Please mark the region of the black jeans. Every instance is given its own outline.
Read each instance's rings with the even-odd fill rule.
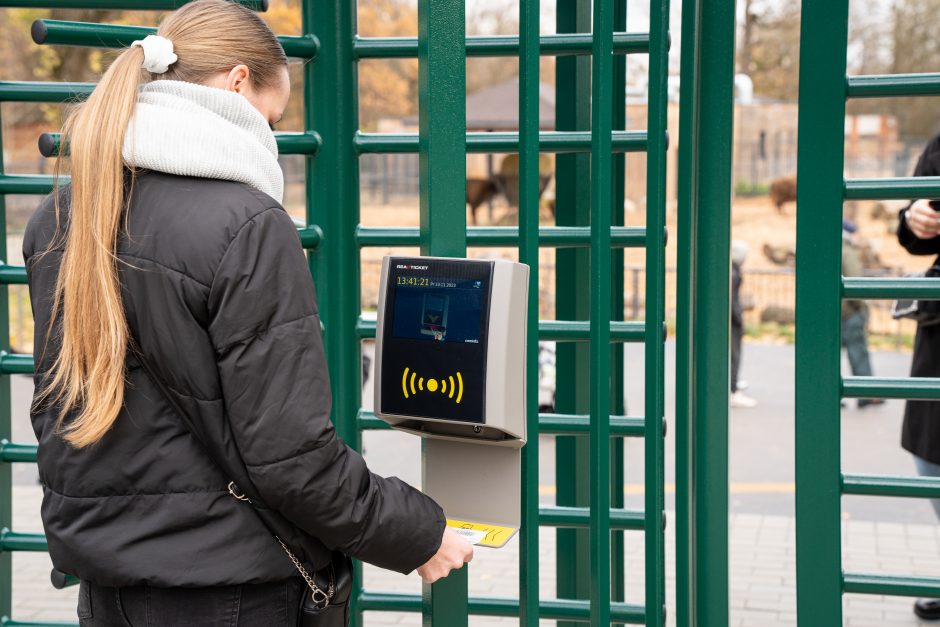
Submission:
[[[298,576],[282,582],[199,588],[157,588],[146,586],[117,588],[101,586],[83,580],[80,585],[78,605],[79,627],[297,627],[299,606],[307,584]]]

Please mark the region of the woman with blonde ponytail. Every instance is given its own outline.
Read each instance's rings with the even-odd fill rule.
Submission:
[[[26,228],[24,250],[35,323],[36,390],[30,414],[39,443],[39,472],[44,491],[42,517],[55,570],[81,579],[78,612],[81,626],[297,625],[312,597],[291,556],[316,577],[344,554],[405,574],[414,570],[430,583],[472,558],[472,548],[446,528],[441,507],[405,483],[371,474],[361,457],[337,438],[330,421],[331,399],[314,289],[293,222],[282,207],[283,182],[273,130],[291,94],[286,57],[274,34],[254,12],[228,0],[195,0],[165,17],[155,34],[133,43],[113,61],[90,96],[66,120],[56,174],[67,169],[71,177],[44,199]]]

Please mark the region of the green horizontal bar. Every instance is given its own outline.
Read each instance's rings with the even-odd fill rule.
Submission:
[[[321,137],[314,130],[305,132],[279,132],[275,133],[279,154],[290,154],[315,155],[320,149],[322,142]],[[61,146],[61,133],[42,133],[38,139],[39,151],[42,156],[49,158],[57,156]]]
[[[590,429],[589,415],[551,414],[539,414],[539,434],[562,435],[570,435],[587,434]],[[645,421],[642,417],[619,416],[611,416],[609,420],[611,437],[643,437],[645,433]]]
[[[905,298],[924,300],[940,300],[940,279],[936,278],[910,277],[850,277],[845,277],[843,281],[842,296],[847,299],[890,300]]]
[[[13,463],[35,463],[37,454],[37,445],[12,443],[7,440],[0,440],[0,462]]]
[[[940,400],[940,378],[913,377],[907,378],[851,377],[844,377],[842,384],[842,395],[846,398],[872,398],[918,400],[928,401],[933,400]]]
[[[19,374],[33,374],[34,370],[34,360],[32,354],[11,354],[0,351],[0,375]]]
[[[844,573],[843,578],[843,589],[845,593],[872,594],[894,596],[929,597],[940,597],[940,578],[883,575],[860,573]]]
[[[315,131],[308,131],[304,132],[276,132],[275,137],[280,154],[295,154],[312,156],[316,154],[320,149],[322,145],[322,140],[319,134]]]
[[[409,246],[419,247],[419,229],[415,227],[365,227],[360,225],[356,232],[357,243],[362,247]],[[539,227],[539,245],[545,247],[588,247],[590,243],[590,227],[579,227],[564,226],[560,227]],[[469,246],[517,246],[519,237],[519,227],[468,227],[467,232],[467,241]],[[611,227],[612,246],[620,248],[640,248],[645,246],[646,232],[644,227]]]
[[[50,576],[50,580],[53,587],[57,589],[62,589],[80,584],[80,579],[73,575],[63,573],[55,569],[53,569]]]
[[[156,33],[157,29],[153,27],[134,26],[111,24],[103,24],[43,19],[34,21],[31,31],[34,42],[38,44],[80,46],[107,48],[121,48],[128,47],[134,41]],[[313,59],[319,51],[319,40],[313,35],[305,36],[277,36],[287,56],[296,58]]]
[[[919,96],[933,96],[940,95],[940,73],[918,73],[916,74],[873,75],[850,76],[847,79],[846,94],[847,98],[873,98]]]
[[[0,195],[7,194],[42,195],[50,193],[53,187],[54,176],[50,175],[22,175],[0,174]],[[60,181],[64,184],[70,180],[68,176],[61,176]]]
[[[854,179],[846,180],[844,184],[844,197],[848,200],[912,200],[924,198],[933,199],[940,199],[940,177],[902,177],[900,178]]]
[[[124,10],[173,10],[186,4],[189,0],[0,0],[0,7],[23,8],[79,9]],[[263,12],[268,9],[268,0],[238,0],[239,3],[253,10]]]
[[[565,321],[545,320],[540,322],[539,329],[539,338],[544,340],[567,341],[589,341],[589,321]],[[645,338],[645,323],[630,321],[611,322],[611,342],[643,342]]]
[[[423,599],[418,595],[362,591],[358,598],[358,606],[361,611],[421,612]],[[590,618],[590,606],[588,601],[564,599],[540,599],[539,604],[539,618],[550,620],[572,620],[580,622],[588,622]],[[518,617],[519,607],[519,599],[494,597],[471,597],[468,604],[469,614],[475,615]],[[636,624],[643,624],[645,620],[645,611],[643,607],[621,603],[611,603],[611,618],[623,623]]]
[[[31,102],[56,103],[82,100],[93,91],[96,83],[52,82],[26,81],[0,81],[0,102]]]
[[[323,233],[321,228],[316,225],[311,225],[297,230],[299,234],[302,246],[307,249],[317,249],[320,245],[323,239]]]
[[[590,526],[590,509],[586,507],[569,507],[545,506],[539,508],[539,524],[543,526],[571,528],[585,528]],[[642,511],[618,509],[610,509],[610,529],[643,530],[645,523],[645,517]]]
[[[14,532],[8,529],[3,529],[0,533],[0,551],[48,552],[48,546],[45,536],[41,533],[24,533]]]
[[[539,339],[567,342],[589,341],[589,321],[567,321],[541,320],[539,324]],[[611,342],[643,342],[645,338],[645,324],[641,322],[625,321],[611,322]],[[360,317],[357,323],[356,328],[360,338],[375,338],[376,322],[372,320],[366,320]],[[940,397],[940,389],[937,396]]]
[[[539,414],[539,434],[546,435],[569,434],[587,434],[589,427],[589,417],[585,415]],[[645,422],[643,418],[622,416],[610,416],[610,423],[611,437],[643,437],[645,430]],[[358,423],[363,430],[378,430],[391,429],[387,422],[378,418],[371,412],[360,410],[358,417]]]
[[[940,478],[844,474],[842,478],[842,493],[848,495],[859,495],[914,498],[940,498]]]
[[[357,132],[354,138],[354,144],[359,154],[394,154],[417,153],[419,143],[417,134],[404,133],[400,134],[370,133]],[[578,131],[567,132],[545,131],[539,134],[539,151],[546,153],[590,153],[591,141],[591,133]],[[468,132],[467,137],[467,151],[473,153],[482,153],[519,152],[519,132]],[[612,136],[612,148],[614,153],[642,152],[647,149],[648,139],[646,131],[613,131]]]
[[[0,627],[79,627],[78,623],[71,622],[49,621],[41,621],[37,622],[31,621],[20,621],[12,619],[8,617],[3,617],[0,621]]]
[[[8,265],[0,263],[0,285],[21,284],[27,284],[27,277],[26,268],[23,266]]]
[[[381,58],[416,58],[418,54],[417,38],[411,37],[373,38],[355,37],[353,44],[353,56],[358,59]],[[539,53],[544,56],[590,55],[592,39],[589,34],[549,34],[540,36]],[[519,38],[516,34],[507,36],[471,36],[466,39],[466,56],[473,57],[517,56],[519,52]],[[645,33],[614,33],[614,54],[647,54],[649,50],[649,35]]]

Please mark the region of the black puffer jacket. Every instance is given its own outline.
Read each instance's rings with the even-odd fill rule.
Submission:
[[[940,465],[940,402],[924,401],[907,401],[905,408],[902,435],[902,447],[916,456]],[[940,377],[940,326],[918,326],[914,346],[911,370],[911,377]],[[901,212],[897,234],[900,244],[912,255],[940,255],[940,237],[923,240],[914,235],[906,223],[904,208]],[[931,140],[920,157],[915,168],[914,176],[940,176],[940,134]],[[926,259],[922,267],[925,271],[929,266]],[[934,266],[940,262],[940,256],[933,261]]]
[[[370,474],[362,458],[336,437],[330,419],[331,398],[313,284],[293,221],[276,201],[245,184],[144,171],[137,176],[129,204],[128,234],[122,234],[117,248],[127,322],[143,353],[187,413],[207,425],[209,431],[236,444],[262,499],[324,545],[385,568],[407,573],[428,560],[439,547],[444,526],[443,512],[432,500],[397,479],[386,479]],[[32,420],[39,443],[39,472],[44,491],[42,518],[55,568],[102,585],[207,586],[280,580],[295,574],[291,563],[248,505],[229,496],[226,476],[212,463],[136,360],[128,355],[125,405],[111,431],[96,445],[80,450],[69,447],[55,431],[54,411],[33,411]],[[57,226],[52,195],[46,197],[26,228],[24,250],[35,323],[36,385],[39,389],[60,345],[54,333],[44,354],[53,290],[63,250],[45,254]],[[60,193],[67,227],[68,185]],[[324,563],[329,558],[322,545],[313,562]]]

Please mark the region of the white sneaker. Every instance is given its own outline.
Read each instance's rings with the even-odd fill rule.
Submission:
[[[733,408],[752,408],[757,406],[757,401],[753,398],[746,396],[742,391],[738,391],[730,395],[730,406]]]
[[[748,389],[749,387],[749,382],[746,380],[740,379],[737,384],[737,390],[740,391],[744,391]]]

